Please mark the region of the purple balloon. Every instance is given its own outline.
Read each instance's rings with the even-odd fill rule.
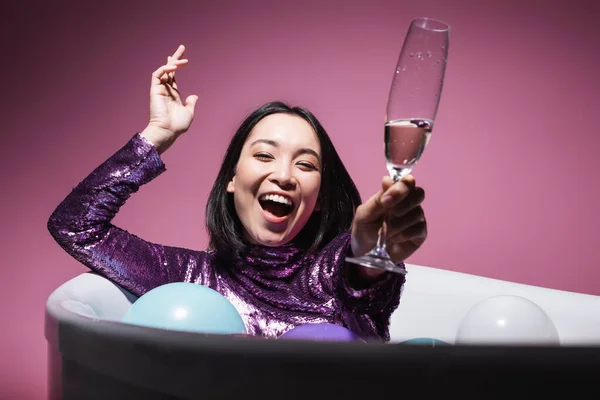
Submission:
[[[306,324],[298,326],[286,332],[279,337],[281,339],[297,339],[321,341],[363,341],[358,335],[346,328],[336,324],[328,323],[314,323],[312,324]]]

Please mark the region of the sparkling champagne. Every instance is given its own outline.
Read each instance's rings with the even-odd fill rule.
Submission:
[[[387,168],[391,176],[396,180],[398,180],[409,174],[414,166],[418,161],[429,141],[433,127],[433,121],[426,119],[402,119],[385,122],[385,155],[387,162]]]

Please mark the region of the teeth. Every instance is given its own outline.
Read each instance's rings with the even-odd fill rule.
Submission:
[[[287,198],[279,195],[271,194],[266,194],[268,195],[261,196],[261,200],[267,200],[280,203],[285,204],[289,206],[292,206],[292,202]]]

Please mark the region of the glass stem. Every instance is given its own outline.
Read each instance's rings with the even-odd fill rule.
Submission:
[[[379,231],[376,249],[378,254],[385,254],[388,258],[387,252],[387,248],[386,244],[387,240],[387,227],[390,216],[387,212],[383,220],[381,228]],[[403,178],[400,174],[393,174],[392,177],[395,183],[396,182]]]
[[[378,248],[382,251],[386,251],[387,227],[388,216],[386,215],[382,224],[381,229],[380,227],[377,243],[377,248]]]

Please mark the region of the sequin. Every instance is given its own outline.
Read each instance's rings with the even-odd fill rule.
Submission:
[[[158,286],[172,282],[192,282],[210,287],[222,294],[234,305],[244,320],[249,334],[267,338],[276,338],[293,327],[307,323],[328,322],[340,324],[355,332],[365,340],[389,341],[389,318],[399,303],[404,277],[396,274],[390,274],[369,288],[358,290],[348,284],[344,259],[349,251],[349,233],[341,234],[316,254],[307,255],[292,243],[275,248],[252,245],[230,265],[217,265],[214,253],[151,243],[112,224],[112,220],[125,201],[144,184],[148,183],[166,170],[165,166],[153,145],[138,133],[73,189],[71,193],[58,205],[48,220],[48,229],[59,245],[69,254],[92,270],[108,278],[138,296]]]

